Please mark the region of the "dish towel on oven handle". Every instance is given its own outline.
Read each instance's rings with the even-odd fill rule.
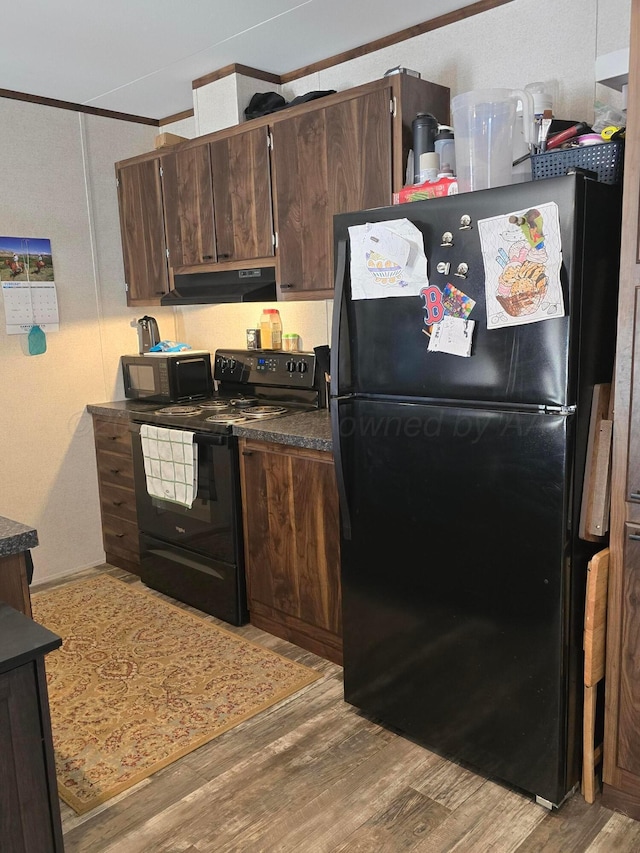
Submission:
[[[197,492],[197,445],[194,441],[194,432],[159,427],[148,424],[142,424],[140,430],[147,490],[150,496],[191,508]]]

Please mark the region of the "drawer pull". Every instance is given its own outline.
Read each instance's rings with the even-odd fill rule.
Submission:
[[[243,450],[242,453],[243,456],[248,457],[253,455],[253,451]]]
[[[633,541],[640,541],[640,534],[629,534],[629,536],[628,538]]]
[[[124,502],[123,501],[119,501],[113,500],[115,501],[112,501],[113,506],[114,506],[118,507],[123,505]]]
[[[633,500],[640,500],[640,491],[634,491],[630,493],[630,498]]]
[[[123,533],[115,533],[116,538],[124,538],[125,534]]]
[[[109,440],[115,441],[117,440],[119,436],[117,435],[111,435],[107,437],[109,438]]]
[[[121,473],[120,470],[121,469],[110,469],[110,473],[117,475]]]

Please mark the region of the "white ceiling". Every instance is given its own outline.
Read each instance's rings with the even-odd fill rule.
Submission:
[[[3,42],[0,52],[0,86],[4,89],[157,119],[193,108],[191,81],[230,64],[239,63],[280,75],[472,4],[469,0],[266,0],[70,0],[23,0],[2,5]]]

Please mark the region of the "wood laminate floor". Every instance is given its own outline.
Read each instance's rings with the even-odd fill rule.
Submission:
[[[230,630],[320,671],[323,677],[300,692],[224,734],[86,815],[78,816],[62,802],[65,853],[272,853],[405,853],[457,851],[461,853],[612,853],[640,852],[640,823],[601,807],[599,800],[588,806],[578,792],[557,811],[549,812],[530,798],[446,760],[366,718],[342,700],[342,668],[253,627],[247,626]],[[138,586],[139,578],[107,565],[35,589],[55,586],[103,571]]]

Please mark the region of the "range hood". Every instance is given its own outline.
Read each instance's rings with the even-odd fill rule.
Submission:
[[[276,301],[275,267],[262,267],[261,268],[178,274],[174,275],[174,289],[161,297],[160,304],[166,306],[177,305],[236,303],[243,302]]]

